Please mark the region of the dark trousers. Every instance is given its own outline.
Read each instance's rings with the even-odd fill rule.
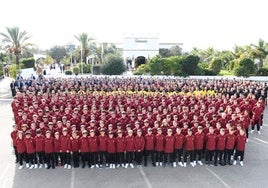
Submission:
[[[55,165],[58,166],[59,165],[59,161],[60,159],[60,163],[63,164],[61,156],[61,153],[57,152],[55,152],[54,155],[55,161]]]
[[[214,156],[215,150],[206,150],[206,162],[209,163],[211,162]]]
[[[71,163],[71,157],[70,153],[64,152],[62,152],[61,155],[61,160],[64,166],[65,164],[70,165]]]
[[[90,163],[88,159],[88,152],[82,152],[81,154],[81,158],[83,166],[85,166],[86,162],[87,161],[88,161],[88,165],[90,165]]]
[[[104,161],[107,163],[107,152],[104,151],[100,151],[99,154],[99,164],[102,165],[103,165]]]
[[[195,154],[194,158],[195,160],[198,159],[196,160],[201,161],[203,152],[203,149],[199,150],[195,150]]]
[[[175,149],[174,155],[174,159],[175,161],[177,157],[178,158],[178,162],[181,162],[181,158],[183,155],[183,149],[182,148],[180,149]]]
[[[74,167],[79,167],[79,153],[80,152],[76,151],[72,153],[72,156]]]
[[[110,153],[106,154],[108,155],[108,164],[115,164],[116,162],[116,153]]]
[[[260,120],[254,120],[252,124],[252,130],[254,130],[256,124],[257,128],[257,131],[260,131]]]
[[[126,152],[126,163],[133,163],[134,153],[135,152]]]
[[[157,151],[154,153],[156,153],[155,158],[156,156],[156,162],[163,162],[163,151]]]
[[[25,157],[26,161],[26,163],[31,163],[33,166],[33,164],[37,164],[37,160],[36,155],[35,153],[28,154],[30,153],[26,153]]]
[[[44,152],[37,152],[37,154],[36,152],[39,164],[43,164],[46,163],[46,159],[45,154]]]
[[[119,152],[121,153],[117,153],[116,156],[117,160],[117,164],[123,164],[125,161],[124,156],[124,152]]]
[[[174,153],[164,153],[164,163],[167,164],[168,160],[169,157],[169,162],[172,164],[174,161]]]
[[[98,164],[98,152],[89,152],[89,159],[90,165],[94,165]]]
[[[184,162],[187,162],[187,157],[189,154],[190,158],[190,162],[193,162],[194,160],[194,150],[185,150],[184,157]]]
[[[215,154],[215,158],[214,163],[217,164],[218,160],[219,157],[219,162],[220,164],[224,164],[225,152],[225,150],[216,150]]]
[[[139,152],[135,152],[137,165],[141,165],[142,161],[142,156],[143,152],[141,151]]]
[[[249,128],[245,129],[246,135],[247,139],[249,134],[249,129],[247,129]]]
[[[18,158],[20,166],[24,165],[23,164],[23,159],[25,158],[25,154],[27,153],[24,152],[22,153],[18,153]]]
[[[225,159],[226,164],[227,163],[231,163],[231,157],[233,154],[233,149],[226,149],[225,152],[226,152]]]
[[[148,155],[149,156],[151,156],[152,165],[154,166],[155,164],[155,158],[154,151],[152,150],[145,150],[144,153],[144,165],[147,166]]]
[[[54,153],[45,153],[46,159],[46,161],[49,169],[52,165],[52,168],[56,167],[54,165]]]
[[[244,157],[244,151],[236,150],[234,158],[234,160],[237,160],[237,157],[240,156],[240,161],[243,161]]]
[[[17,147],[15,146],[13,146],[14,150],[14,152],[16,159],[16,163],[19,159],[18,156]]]

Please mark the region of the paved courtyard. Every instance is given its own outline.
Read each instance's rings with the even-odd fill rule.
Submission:
[[[57,187],[113,187],[117,188],[124,187],[137,187],[146,188],[157,187],[161,188],[178,187],[186,187],[190,188],[199,187],[209,188],[211,187],[228,188],[233,187],[237,188],[268,187],[268,181],[267,177],[268,167],[268,113],[266,109],[265,115],[264,126],[261,136],[255,133],[250,135],[245,154],[244,167],[238,166],[212,167],[200,166],[192,167],[189,165],[185,168],[180,167],[174,168],[151,167],[153,166],[130,169],[80,169],[82,168],[69,170],[61,168],[56,168],[55,170],[39,169],[28,170],[28,169],[18,170],[12,151],[10,135],[11,129],[13,123],[10,102],[10,94],[7,88],[7,84],[3,84],[4,80],[0,82],[0,117],[1,123],[0,128],[1,140],[0,144],[1,148],[0,155],[0,187],[6,188],[13,187],[25,188],[46,187],[52,188]]]

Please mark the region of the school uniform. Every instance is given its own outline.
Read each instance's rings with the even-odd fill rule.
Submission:
[[[42,165],[45,163],[46,163],[44,148],[44,138],[46,138],[42,135],[38,136],[37,135],[34,139],[35,143],[35,147],[38,160],[39,164]]]
[[[79,167],[79,137],[73,138],[72,136],[70,139],[70,143],[72,156],[74,167],[75,168]]]
[[[205,136],[203,132],[199,133],[200,132],[197,132],[194,134],[195,138],[195,154],[194,158],[195,160],[197,159],[199,161],[201,161],[204,147],[204,144]],[[198,159],[197,158],[198,155]]]
[[[142,136],[138,136],[138,134],[135,138],[134,142],[135,146],[135,152],[137,165],[141,165],[142,161],[142,157],[144,149],[145,143],[144,137]]]
[[[174,161],[174,148],[175,140],[174,136],[170,135],[172,136],[167,135],[166,137],[165,135],[165,139],[164,144],[165,142],[164,151],[164,163],[167,164],[167,161],[169,157],[169,161],[172,165]]]
[[[26,163],[30,163],[29,162],[33,165],[37,164],[37,160],[36,155],[34,140],[31,136],[30,138],[25,138],[24,140],[26,148]]]
[[[157,163],[160,162],[160,165],[163,161],[164,146],[164,142],[165,136],[162,134],[157,134],[155,137],[155,147],[156,157],[156,161]]]
[[[17,147],[18,155],[19,163],[21,167],[23,164],[23,159],[25,158],[26,152],[26,148],[25,143],[23,138],[21,139],[17,137],[15,143]]]
[[[175,140],[174,146],[175,148],[174,157],[175,161],[177,157],[178,158],[178,162],[181,162],[181,158],[183,154],[183,149],[185,138],[186,137],[182,134],[177,134],[177,132],[174,136]]]
[[[48,138],[46,137],[44,140],[44,150],[46,158],[47,168],[48,170],[51,166],[54,169],[55,168],[54,163],[54,148],[53,139],[52,137]]]
[[[229,165],[233,164],[231,162],[231,157],[233,154],[235,144],[236,138],[237,137],[233,134],[227,134],[226,137],[226,143],[225,147],[226,151],[224,152],[226,152],[225,163],[228,163]]]
[[[246,139],[247,139],[245,135],[238,135],[236,138],[236,149],[235,153],[234,160],[237,160],[238,156],[240,156],[240,161],[243,161],[244,157],[244,153],[246,144]]]
[[[99,144],[99,165],[103,165],[105,160],[106,163],[107,161],[107,137],[106,135],[102,136],[100,135],[98,136]]]
[[[12,144],[14,149],[14,153],[16,158],[16,163],[19,162],[18,154],[17,150],[16,141],[17,135],[17,131],[12,131],[10,134],[12,140]]]
[[[155,141],[155,137],[152,133],[151,135],[147,134],[146,134],[144,138],[145,138],[145,144],[144,159],[144,166],[148,166],[147,165],[148,156],[151,156],[152,165],[155,166],[155,158],[154,151]]]
[[[61,148],[60,143],[60,139],[53,138],[55,139],[53,139],[54,149],[54,157],[55,165],[58,166],[59,164],[59,159],[60,161],[61,166],[63,164],[60,151]]]
[[[135,147],[134,140],[134,136],[130,136],[128,134],[125,138],[126,152],[126,163],[128,163],[132,164],[133,162]]]
[[[79,147],[81,155],[82,164],[82,168],[84,168],[86,164],[87,160],[88,162],[88,166],[90,166],[90,163],[88,159],[89,146],[88,141],[88,137],[86,136],[87,137],[82,136],[79,140]]]
[[[70,147],[70,136],[68,135],[61,135],[60,138],[60,146],[61,158],[63,165],[70,165],[71,163]]]
[[[107,139],[107,149],[108,161],[107,161],[109,165],[115,165],[116,161],[116,141],[114,137],[110,138],[109,136]]]
[[[99,148],[98,144],[98,140],[97,136],[92,137],[90,136],[88,137],[89,151],[89,156],[90,166],[96,166],[94,165],[98,164],[98,152]]]
[[[216,135],[213,133],[208,133],[206,136],[205,141],[206,139],[206,164],[210,164],[212,162],[213,156],[214,158],[214,162],[215,164],[216,160],[214,156],[216,147]]]
[[[217,135],[216,140],[216,150],[215,157],[216,161],[215,164],[217,164],[218,160],[219,157],[219,164],[221,165],[225,165],[225,163],[224,159],[226,154],[225,153],[226,137],[226,135],[219,135],[221,134]]]
[[[117,137],[116,140],[116,150],[117,164],[119,164],[123,165],[125,162],[125,157],[124,153],[126,149],[125,148],[126,144],[125,146],[126,142],[125,144],[125,137],[121,136],[123,137]]]
[[[190,155],[190,162],[193,162],[194,160],[194,142],[195,138],[194,135],[186,135],[185,138],[185,146],[184,159],[184,163],[188,162],[187,161],[187,156]]]

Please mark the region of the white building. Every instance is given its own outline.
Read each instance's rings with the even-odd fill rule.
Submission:
[[[130,61],[133,68],[135,64],[135,60],[140,59],[138,60],[145,61],[159,54],[159,49],[162,48],[168,48],[168,50],[171,46],[178,45],[182,45],[182,43],[160,43],[159,36],[157,35],[153,36],[152,35],[148,36],[128,36],[124,37],[123,42],[122,49],[123,53],[123,57],[125,61],[130,63]]]

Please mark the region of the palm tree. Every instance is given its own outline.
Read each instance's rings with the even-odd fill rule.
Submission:
[[[3,49],[7,50],[9,53],[14,54],[16,59],[16,64],[18,68],[19,66],[19,57],[23,50],[27,51],[29,46],[33,46],[32,45],[31,43],[28,43],[28,41],[30,38],[30,37],[26,31],[19,31],[21,30],[17,27],[6,27],[7,33],[0,33],[1,36],[3,37],[2,42],[4,44]]]
[[[83,61],[86,62],[86,58],[88,55],[90,51],[90,44],[93,39],[94,38],[90,38],[87,33],[84,33],[80,34],[77,36],[73,36],[80,42],[82,49],[81,48],[82,52]]]
[[[261,39],[259,39],[258,44],[259,45],[251,44],[251,45],[253,48],[251,52],[251,55],[253,59],[257,59],[259,60],[258,67],[259,69],[262,68],[264,59],[265,59],[268,54],[268,43],[265,43],[265,41]]]

